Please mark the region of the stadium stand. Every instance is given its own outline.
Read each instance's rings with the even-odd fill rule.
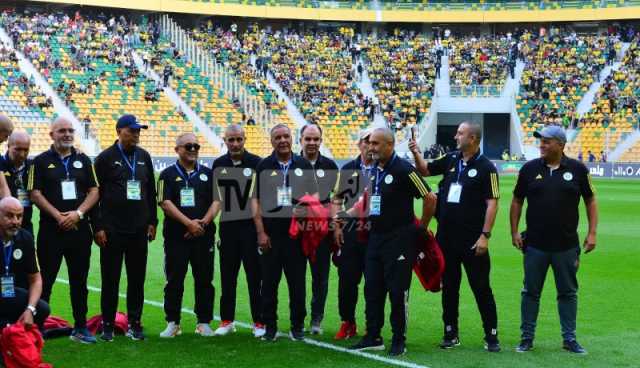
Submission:
[[[181,112],[177,111],[155,83],[139,73],[132,60],[125,41],[129,38],[130,25],[124,17],[105,20],[84,18],[77,12],[74,17],[63,15],[6,15],[3,22],[10,31],[15,43],[34,64],[79,118],[89,123],[91,133],[99,139],[102,148],[108,147],[116,139],[115,122],[121,114],[132,113],[151,127],[141,135],[141,143],[154,155],[171,155],[177,134],[194,130],[193,125],[186,120]],[[215,155],[218,149],[205,144],[201,155]]]
[[[49,122],[54,116],[54,111],[51,100],[44,95],[35,84],[26,77],[19,69],[15,53],[0,46],[0,111],[10,117],[15,123],[17,129],[26,131],[33,136],[32,147],[32,152],[40,152],[49,148],[50,142],[48,138]]]

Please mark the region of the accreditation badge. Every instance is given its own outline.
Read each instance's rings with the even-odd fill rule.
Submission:
[[[450,186],[448,194],[447,201],[449,203],[460,203],[460,200],[462,191],[462,187],[463,186],[458,183],[452,183]]]
[[[22,206],[26,208],[31,206],[31,202],[29,197],[29,193],[25,190],[21,188],[17,188],[17,198],[20,202]]]
[[[141,200],[141,184],[139,180],[128,180],[127,182],[126,193],[127,200]]]
[[[370,202],[369,213],[370,215],[377,216],[381,215],[381,196],[379,195],[372,195],[370,198]]]
[[[182,188],[180,191],[180,206],[183,207],[195,207],[195,192],[194,188],[190,187],[192,188]]]
[[[62,199],[65,200],[76,200],[77,198],[76,185],[75,180],[62,180],[61,183],[61,187]]]
[[[5,275],[0,278],[0,293],[3,299],[4,298],[14,298],[15,296],[15,289],[14,276],[10,274],[9,275]]]
[[[277,205],[281,207],[290,206],[292,205],[292,188],[289,186],[278,186],[277,189]]]

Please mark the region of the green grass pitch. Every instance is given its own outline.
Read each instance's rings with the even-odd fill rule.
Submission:
[[[407,354],[399,359],[407,363],[431,367],[603,367],[631,367],[640,365],[640,315],[638,307],[640,303],[640,267],[637,247],[640,242],[640,181],[595,180],[600,211],[597,248],[592,254],[582,255],[579,275],[580,289],[579,294],[578,339],[590,353],[586,356],[574,356],[562,351],[553,277],[549,272],[542,300],[534,351],[526,354],[515,354],[514,347],[519,340],[519,307],[522,278],[522,256],[510,244],[508,213],[515,178],[504,176],[501,183],[500,209],[490,246],[492,261],[492,284],[498,305],[499,329],[503,352],[491,355],[483,350],[481,322],[473,297],[465,280],[461,289],[460,329],[461,347],[450,351],[440,350],[437,346],[442,334],[440,294],[425,293],[414,278],[410,300]],[[163,309],[157,306],[145,305],[143,321],[148,340],[135,343],[120,336],[111,344],[101,342],[92,346],[77,344],[65,338],[46,341],[44,359],[58,367],[257,367],[311,366],[316,367],[360,367],[381,366],[387,363],[282,338],[275,343],[267,343],[254,339],[249,329],[239,328],[236,334],[225,337],[202,338],[193,334],[195,319],[192,314],[183,314],[183,335],[171,340],[159,339],[158,334],[165,326]],[[162,302],[164,281],[162,239],[158,239],[150,245],[145,294],[147,300]],[[332,267],[329,293],[324,324],[325,333],[317,340],[345,347],[354,342],[334,342],[333,337],[340,324],[337,308],[337,271]],[[57,283],[53,290],[52,313],[72,321],[67,284]],[[242,271],[238,293],[237,320],[250,322],[248,299]],[[280,291],[279,324],[281,331],[289,331],[287,286],[283,278]],[[100,287],[99,250],[94,245],[89,285]],[[89,291],[89,316],[99,313],[99,292]],[[192,280],[188,274],[183,307],[193,309]],[[215,298],[215,313],[219,313],[219,267],[216,253]],[[364,330],[364,303],[362,294],[357,308],[359,332]],[[581,203],[580,238],[584,238],[586,217]],[[387,321],[383,334],[388,344],[391,336]],[[120,299],[119,310],[125,311],[125,300]],[[123,276],[121,292],[125,291],[127,279]],[[310,274],[306,299],[310,301]],[[58,276],[67,279],[65,267]]]

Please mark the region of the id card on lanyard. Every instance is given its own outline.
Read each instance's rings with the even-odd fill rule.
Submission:
[[[375,183],[374,191],[370,198],[369,209],[369,215],[374,216],[380,216],[382,211],[382,203],[380,185],[382,181],[387,175],[387,170],[393,163],[396,157],[395,154],[387,165],[388,165],[387,169],[386,169],[381,171],[377,165],[371,170],[375,170]]]
[[[15,283],[14,276],[9,273],[10,267],[13,251],[13,243],[6,245],[2,243],[3,251],[4,271],[0,279],[0,294],[2,298],[15,298]]]
[[[19,201],[23,207],[30,207],[31,203],[28,192],[25,188],[22,176],[24,171],[25,171],[27,166],[24,162],[21,167],[15,170],[11,170],[10,172],[13,177],[14,182],[17,189],[16,192],[16,196]],[[5,154],[5,161],[10,162],[9,156]]]
[[[137,156],[134,148],[133,158],[133,162],[129,161],[129,160],[121,146],[118,142],[117,146],[124,161],[129,168],[131,173],[131,179],[127,180],[126,191],[126,196],[127,200],[133,200],[137,201],[141,200],[141,185],[140,181],[136,179],[136,166],[137,162],[136,160]]]
[[[180,207],[195,207],[195,191],[193,187],[189,187],[189,183],[191,178],[196,175],[199,171],[199,167],[196,163],[195,170],[190,174],[188,174],[183,171],[177,163],[174,165],[179,175],[185,182],[185,188],[180,189]]]
[[[277,206],[284,207],[288,206],[292,206],[292,189],[288,182],[288,171],[292,162],[291,160],[284,164],[280,164],[283,176],[283,185],[277,187]]]
[[[60,158],[61,161],[66,174],[66,179],[61,181],[61,192],[63,200],[77,200],[77,195],[76,184],[75,180],[71,179],[69,169],[69,163],[72,156],[68,156],[64,159]]]
[[[461,200],[462,193],[463,187],[459,182],[461,175],[467,165],[464,165],[465,167],[463,167],[463,162],[462,157],[458,162],[458,167],[457,178],[455,183],[451,183],[447,197],[447,202],[450,203],[459,204]]]

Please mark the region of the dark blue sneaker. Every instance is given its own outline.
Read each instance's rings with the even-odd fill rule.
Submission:
[[[515,349],[516,352],[521,353],[529,352],[529,351],[533,350],[533,339],[523,338],[520,343]]]
[[[85,344],[95,344],[97,341],[95,337],[90,333],[86,327],[82,328],[74,328],[70,336],[70,339],[77,342]]]
[[[587,351],[575,340],[565,340],[563,343],[563,349],[576,354],[586,355]]]
[[[143,329],[140,323],[129,324],[129,328],[126,334],[126,336],[135,341],[141,341],[145,339],[145,336],[143,332]]]
[[[109,324],[103,324],[103,331],[100,337],[100,339],[106,342],[112,342],[114,338],[114,330],[113,325]]]

